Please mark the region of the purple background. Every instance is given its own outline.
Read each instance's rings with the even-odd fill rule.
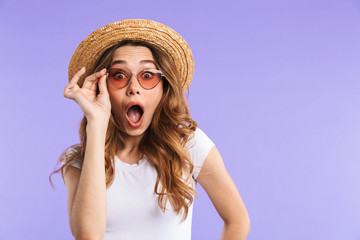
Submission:
[[[43,0],[21,1],[0,1],[0,67],[1,71],[0,178],[0,239],[61,239],[73,239],[68,224],[66,189],[59,174],[53,176],[56,192],[49,186],[48,177],[61,153],[66,147],[79,142],[78,129],[82,115],[81,110],[76,103],[63,97],[63,90],[67,82],[67,67],[73,52],[79,43],[94,30],[108,23],[128,18],[140,18],[151,19],[166,24],[182,35],[191,47],[195,62],[195,74],[190,88],[189,103],[191,114],[208,136],[214,141],[223,157],[226,166],[237,186],[249,213],[251,221],[250,239],[300,240],[309,239],[360,239],[360,81],[360,1],[351,0],[315,0],[189,1],[109,1],[47,1]],[[199,196],[195,203],[193,222],[193,239],[219,239],[223,223],[204,191],[198,184]]]

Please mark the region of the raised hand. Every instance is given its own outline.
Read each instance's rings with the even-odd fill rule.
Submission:
[[[107,125],[111,114],[111,105],[109,95],[107,88],[106,79],[106,68],[100,71],[86,77],[82,86],[81,89],[77,83],[80,78],[85,72],[85,66],[74,75],[69,84],[65,86],[64,93],[64,97],[71,99],[77,102],[81,108],[88,122],[96,122]],[[99,93],[97,96],[96,94],[98,86],[99,84]]]

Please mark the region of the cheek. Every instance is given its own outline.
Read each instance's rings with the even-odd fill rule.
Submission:
[[[149,100],[148,104],[149,103],[148,107],[151,112],[151,115],[154,115],[155,111],[157,108],[161,100],[162,96],[162,88],[161,91],[152,92],[152,94],[150,94],[147,96],[147,100],[148,98]]]
[[[115,115],[119,116],[119,114],[120,114],[122,110],[121,108],[123,99],[119,98],[119,95],[114,95],[109,92],[111,105],[111,109],[112,111]]]

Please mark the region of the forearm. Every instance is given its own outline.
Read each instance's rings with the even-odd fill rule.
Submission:
[[[105,139],[106,131],[93,125],[88,123],[87,130],[87,138],[86,149],[81,173],[75,197],[71,211],[70,222],[72,231],[75,237],[79,239],[88,239],[94,237],[93,239],[100,238],[104,234],[106,227],[106,185],[105,172],[104,157]]]
[[[230,224],[224,223],[224,225],[223,230],[221,235],[220,240],[246,240],[249,233],[250,228],[250,224],[241,224],[243,225],[235,224]]]

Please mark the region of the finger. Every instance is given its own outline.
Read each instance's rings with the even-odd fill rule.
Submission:
[[[95,93],[97,91],[98,87],[98,85],[102,76],[100,78],[96,78],[95,80],[91,82],[90,90],[94,91]]]
[[[91,82],[90,90],[94,91],[95,92],[96,92],[100,81],[101,77],[106,76],[106,69],[105,69],[104,69],[99,72],[99,73],[103,74],[101,73],[105,70],[105,74],[102,76]]]
[[[75,92],[79,89],[79,87],[77,83],[81,76],[82,75],[85,73],[85,67],[82,67],[79,71],[75,73],[75,74],[68,85],[67,84],[64,90],[64,97],[66,93],[70,93],[70,91]]]
[[[106,73],[106,69],[105,68],[100,71],[88,76],[89,77],[86,77],[83,84],[83,88],[86,88],[91,89],[93,84]]]
[[[65,86],[64,93],[63,92],[64,97],[72,99],[74,99],[73,93],[77,91],[79,88],[77,82],[80,78],[85,72],[85,67],[82,67],[79,71],[75,73],[75,74],[68,85]]]
[[[64,93],[63,92],[64,96],[65,97],[73,99],[73,97],[72,97],[75,92],[80,88],[76,82],[74,82],[76,81],[72,82],[65,86]]]
[[[71,78],[70,84],[72,83],[76,83],[85,72],[85,67],[83,67],[77,72],[76,72],[72,79]]]
[[[76,92],[79,87],[78,86],[75,82],[74,84],[76,85],[73,87],[72,88],[71,84],[68,84],[65,88],[63,93],[64,97],[71,99],[74,99],[74,92]]]
[[[73,99],[73,93],[71,92],[69,92],[71,91],[66,89],[68,88],[65,88],[63,94],[64,97],[71,99]]]
[[[107,75],[105,75],[101,77],[99,81],[99,88],[100,94],[108,94],[107,83],[106,81]]]

